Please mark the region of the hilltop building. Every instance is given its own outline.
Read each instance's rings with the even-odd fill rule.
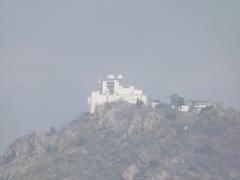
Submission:
[[[180,105],[179,110],[180,111],[184,112],[188,112],[192,111],[192,110],[194,103],[193,101],[188,101],[184,100],[183,102],[184,103]]]
[[[135,89],[135,87],[134,86],[124,87],[123,84],[123,76],[120,74],[115,78],[116,77],[110,74],[104,79],[103,80],[99,79],[98,86],[98,90],[92,92],[90,97],[88,99],[88,103],[89,113],[93,113],[95,112],[97,107],[106,103],[113,102],[122,101],[122,100],[132,104],[136,104],[138,100],[140,100],[145,104],[147,103],[147,99],[146,95],[144,95],[142,90]]]
[[[216,108],[216,104],[214,103],[209,102],[205,101],[195,101],[191,107],[191,112],[200,113],[202,109],[209,107],[211,107]]]
[[[184,105],[183,103],[179,108],[179,111],[185,112],[189,112],[200,113],[202,109],[209,107],[211,107],[216,108],[216,104],[214,103],[213,103],[206,101],[193,101],[187,100],[189,101],[184,101]]]
[[[202,101],[196,100],[198,101],[189,100],[185,100],[185,98],[183,97],[178,96],[177,94],[174,94],[170,96],[171,102],[171,107],[174,109],[184,112],[189,112],[200,113],[202,109],[209,107],[217,108],[216,107],[216,105],[217,104],[206,101]]]
[[[160,100],[153,100],[150,102],[150,106],[154,109],[160,104]]]

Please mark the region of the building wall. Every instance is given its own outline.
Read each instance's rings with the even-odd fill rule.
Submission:
[[[189,112],[190,110],[190,106],[186,105],[182,105],[181,107],[180,105],[180,111],[185,112]]]
[[[127,88],[123,87],[118,80],[114,79],[108,79],[101,82],[101,87],[99,87],[98,91],[93,91],[88,99],[88,106],[90,114],[95,112],[97,107],[106,103],[113,102],[115,102],[123,100],[128,102],[129,103],[135,104],[138,100],[142,100],[145,105],[147,102],[147,97],[144,95],[142,90],[138,90],[133,86],[131,86]],[[114,91],[111,95],[107,85],[109,81],[114,83]]]

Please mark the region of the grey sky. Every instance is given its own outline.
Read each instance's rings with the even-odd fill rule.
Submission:
[[[60,0],[43,0],[39,1],[29,0],[1,0],[0,6],[0,153],[16,138],[34,130],[46,131],[53,125],[57,127],[73,119],[85,110],[87,97],[91,90],[96,88],[97,75],[122,72],[130,83],[141,89],[151,98],[167,101],[170,94],[175,92],[188,98],[200,99],[223,102],[227,105],[233,105],[239,108],[240,76],[239,68],[240,64],[240,0],[195,0],[167,1],[155,0],[98,0],[92,1],[70,0],[66,1]]]

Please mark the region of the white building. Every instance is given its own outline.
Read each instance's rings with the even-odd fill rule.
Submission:
[[[182,105],[179,107],[179,111],[185,112],[189,112],[190,110],[190,106],[186,105]]]
[[[136,90],[134,86],[124,87],[122,86],[123,77],[120,73],[117,77],[116,79],[112,74],[108,75],[106,79],[102,80],[99,80],[98,85],[98,90],[92,92],[90,97],[88,99],[88,105],[89,111],[90,113],[94,113],[97,107],[106,103],[113,102],[121,101],[122,100],[127,101],[127,102],[132,104],[136,104],[137,101],[140,100],[145,104],[147,103],[147,97],[144,95],[142,90]]]
[[[186,112],[191,112],[200,113],[202,109],[206,108],[207,107],[212,107],[216,108],[216,104],[205,101],[184,101],[184,104],[179,107],[179,111]]]
[[[205,101],[198,101],[192,106],[192,110],[191,111],[193,112],[200,113],[202,109],[206,108],[207,107],[212,107],[216,108],[216,105],[213,103],[212,103]]]
[[[151,107],[154,109],[156,108],[156,105],[157,107],[160,103],[160,101],[158,100],[154,100],[150,102]]]
[[[184,104],[179,107],[179,111],[186,112],[190,112],[193,105],[193,102],[192,101],[188,101],[184,100]]]

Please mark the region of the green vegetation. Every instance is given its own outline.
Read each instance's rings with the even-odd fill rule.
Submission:
[[[152,159],[149,163],[150,168],[155,169],[157,168],[159,164],[159,160],[157,159]]]
[[[178,94],[174,94],[170,96],[171,104],[172,105],[177,109],[180,109],[178,108],[184,104],[184,98],[177,95]]]
[[[46,149],[46,153],[49,154],[56,154],[54,153],[58,152],[58,147],[54,145],[48,145]]]
[[[176,126],[176,135],[179,136],[180,136],[184,133],[185,129],[184,130],[185,124],[181,123],[177,123]]]
[[[138,108],[142,108],[144,106],[144,102],[143,101],[138,99],[136,103],[136,107]]]
[[[87,138],[83,136],[78,137],[75,141],[75,146],[79,147],[80,146],[85,145],[87,142]]]
[[[212,152],[213,151],[211,145],[207,144],[205,144],[199,147],[200,148],[195,149],[195,153],[208,154]]]

